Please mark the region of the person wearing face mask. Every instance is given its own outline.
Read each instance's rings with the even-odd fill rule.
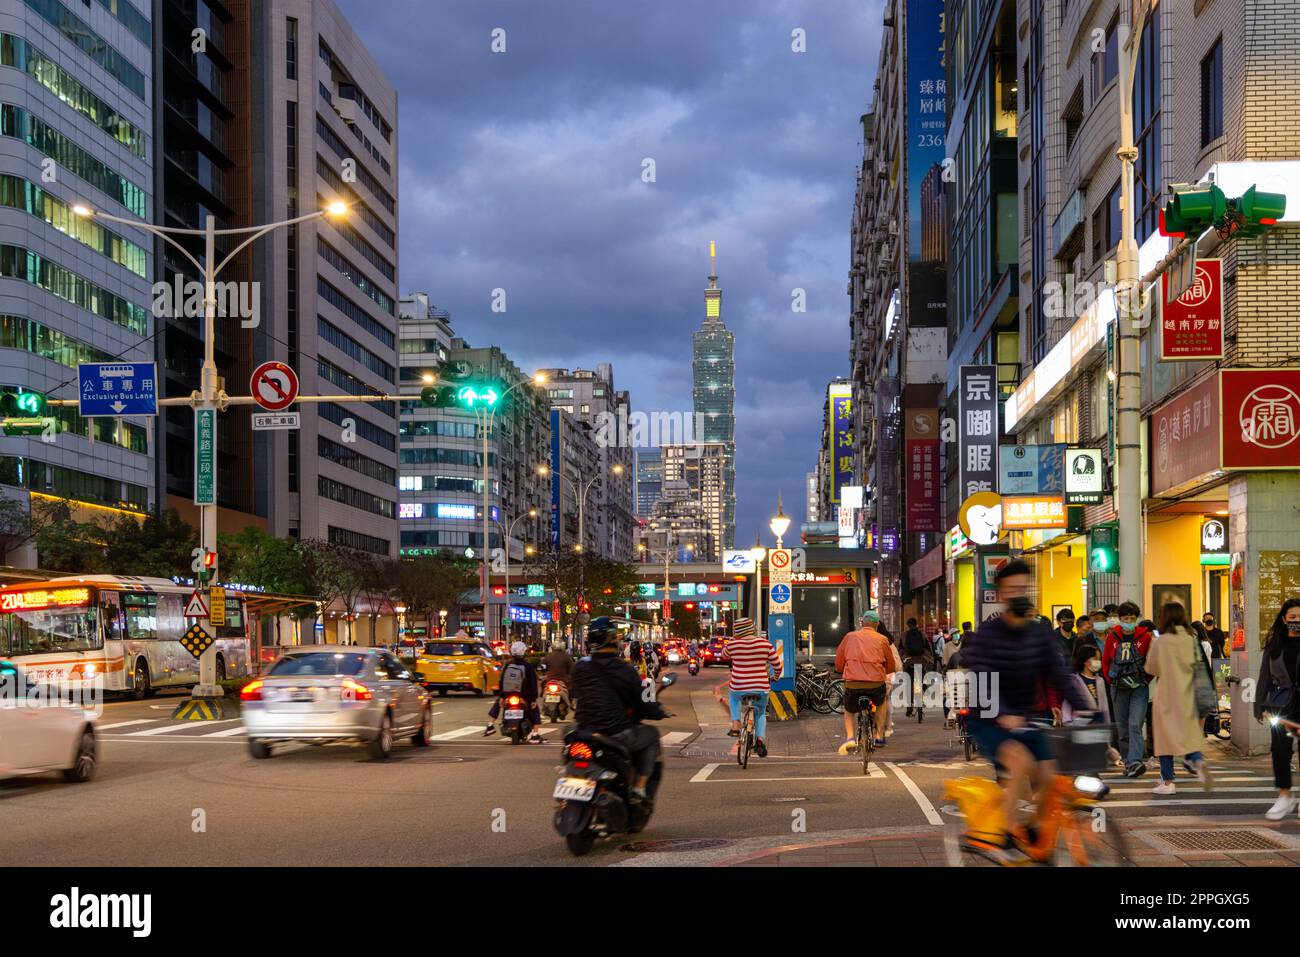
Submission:
[[[1213,614],[1207,612],[1202,619],[1212,651],[1210,658],[1227,658],[1227,652],[1225,645],[1226,635],[1222,628],[1217,627]]]
[[[1102,674],[1102,659],[1100,650],[1092,643],[1076,643],[1072,664],[1079,680],[1092,702],[1094,711],[1101,716],[1100,721],[1107,724],[1111,723],[1111,710],[1108,698],[1108,693]],[[1124,763],[1119,751],[1113,747],[1108,747],[1108,762],[1122,768]],[[1065,724],[1071,722],[1076,716],[1068,702],[1062,702],[1062,719]]]
[[[1065,608],[1058,612],[1056,616],[1056,634],[1061,643],[1067,658],[1072,658],[1077,638],[1075,630],[1075,615],[1071,609]]]
[[[1097,634],[1094,629],[1092,618],[1087,614],[1083,614],[1075,621],[1075,651],[1082,645],[1091,645],[1097,648],[1100,655],[1100,648]]]
[[[1260,722],[1271,715],[1293,721],[1300,720],[1300,703],[1297,699],[1297,688],[1300,684],[1300,598],[1290,598],[1284,602],[1269,633],[1257,682],[1254,715]],[[1293,738],[1286,727],[1275,723],[1272,727],[1271,751],[1275,785],[1278,789],[1278,799],[1265,815],[1268,820],[1282,820],[1296,808],[1296,798],[1291,794]]]
[[[1125,602],[1117,608],[1118,625],[1108,631],[1103,654],[1103,673],[1110,689],[1119,738],[1119,749],[1126,759],[1125,777],[1137,777],[1146,772],[1144,757],[1145,741],[1144,728],[1149,700],[1149,677],[1143,666],[1149,652],[1153,635],[1150,629],[1139,626],[1140,608],[1133,602]]]
[[[982,849],[1013,856],[1031,840],[1031,831],[1019,822],[1022,799],[1027,798],[1031,784],[1037,790],[1051,780],[1056,768],[1051,742],[1028,719],[1041,709],[1040,699],[1045,686],[1076,713],[1094,711],[1094,705],[1071,670],[1050,627],[1030,617],[1035,604],[1028,595],[1032,577],[1029,567],[1018,558],[1006,562],[995,575],[998,601],[1005,607],[1003,613],[982,623],[972,644],[962,650],[963,665],[972,673],[974,687],[990,687],[997,680],[997,698],[971,719],[970,733],[981,753],[1004,771],[1004,814],[1011,831],[990,841],[976,838]]]

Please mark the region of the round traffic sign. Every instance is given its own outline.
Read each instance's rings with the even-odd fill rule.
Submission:
[[[777,604],[785,604],[790,600],[791,594],[790,586],[783,584],[772,585],[770,597],[772,601]]]
[[[773,549],[770,553],[770,563],[773,568],[782,569],[788,566],[790,561],[790,552],[786,549]]]
[[[298,376],[289,365],[278,361],[269,361],[261,364],[253,371],[250,382],[250,391],[257,404],[268,411],[279,411],[285,409],[296,400],[299,388]]]

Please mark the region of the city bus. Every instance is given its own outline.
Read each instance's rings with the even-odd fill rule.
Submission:
[[[18,664],[34,682],[73,689],[96,684],[105,692],[126,692],[141,699],[157,688],[193,686],[199,682],[199,662],[179,642],[193,620],[184,617],[184,604],[192,590],[162,578],[90,575],[15,585],[0,589],[0,657]],[[251,629],[243,595],[228,592],[225,625],[216,630],[217,678],[242,677],[248,673]]]

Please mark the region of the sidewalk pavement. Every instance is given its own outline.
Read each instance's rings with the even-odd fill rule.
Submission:
[[[1300,821],[1268,822],[1257,816],[1166,816],[1122,819],[1124,844],[1133,867],[1182,867],[1295,866],[1300,863]],[[895,827],[881,834],[805,840],[714,861],[715,866],[817,867],[834,866],[862,867],[881,866],[947,866],[941,829],[933,827],[903,834]],[[1197,831],[1219,835],[1232,831],[1240,844],[1259,846],[1259,850],[1180,850],[1171,840],[1183,844],[1188,833]],[[963,855],[966,866],[998,866],[989,861],[974,855]]]

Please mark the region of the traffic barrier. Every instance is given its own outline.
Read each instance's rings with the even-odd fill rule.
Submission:
[[[171,717],[176,720],[217,721],[227,717],[227,713],[232,711],[224,698],[213,698],[211,699],[188,699],[179,704],[174,710]]]
[[[795,691],[769,691],[769,713],[778,720],[791,720],[797,716],[797,707]]]

